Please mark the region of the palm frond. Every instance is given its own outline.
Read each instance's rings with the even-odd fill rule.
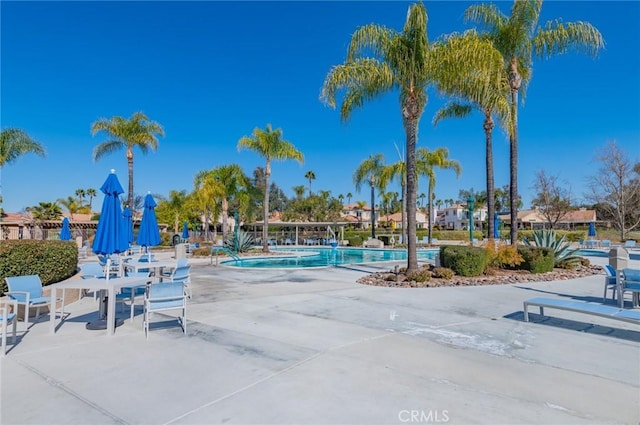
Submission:
[[[437,126],[438,123],[444,119],[449,118],[462,118],[466,117],[470,115],[472,111],[472,106],[468,104],[463,104],[455,102],[450,102],[442,108],[437,111],[432,121],[434,126]]]
[[[590,56],[595,57],[604,46],[604,40],[601,34],[591,23],[579,22],[563,23],[559,20],[547,22],[544,28],[539,28],[535,36],[532,41],[533,45],[533,50],[536,56],[546,58],[572,51],[586,54]]]

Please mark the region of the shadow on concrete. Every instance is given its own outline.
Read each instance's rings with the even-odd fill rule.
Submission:
[[[640,342],[640,331],[636,331],[628,329],[623,329],[572,320],[544,315],[537,314],[529,311],[529,322],[543,325],[591,334],[601,335],[620,339],[635,342]],[[504,316],[503,317],[507,319],[515,320],[524,322],[524,311],[518,311]]]

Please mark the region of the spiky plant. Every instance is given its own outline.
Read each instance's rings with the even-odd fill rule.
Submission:
[[[252,247],[254,242],[254,237],[240,229],[237,233],[237,244],[236,241],[236,235],[233,234],[228,237],[224,242],[225,247],[229,249],[231,252],[236,253],[245,252],[249,251]]]
[[[554,230],[542,229],[544,230],[537,230],[533,232],[533,242],[526,238],[523,241],[526,246],[533,246],[549,248],[553,250],[554,254],[554,266],[567,265],[579,265],[581,257],[577,255],[578,249],[571,248],[571,243],[565,240],[565,235],[559,238]]]

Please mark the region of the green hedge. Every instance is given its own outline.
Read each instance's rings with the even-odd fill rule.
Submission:
[[[541,273],[553,271],[554,265],[554,252],[550,248],[536,247],[518,246],[518,252],[525,260],[517,267],[520,269],[528,270],[534,273]]]
[[[440,259],[443,266],[451,269],[457,274],[463,276],[479,276],[484,272],[486,264],[487,252],[484,248],[466,246],[444,245],[440,247]]]
[[[582,239],[587,239],[587,231],[576,231],[558,230],[554,230],[558,238],[558,239],[565,235],[565,240],[569,242],[577,242]],[[525,237],[529,239],[529,240],[533,240],[533,230],[518,230],[518,241],[524,240]],[[508,232],[507,235],[508,238]]]
[[[9,240],[0,243],[0,293],[4,294],[6,287],[5,277],[38,274],[44,286],[67,279],[76,273],[78,261],[78,249],[75,241]]]

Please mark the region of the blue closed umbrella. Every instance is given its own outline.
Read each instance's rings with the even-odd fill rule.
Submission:
[[[125,207],[123,211],[123,217],[125,224],[125,237],[128,243],[131,244],[134,240],[133,236],[132,219],[132,215],[131,211],[129,207]]]
[[[144,208],[137,240],[138,245],[144,246],[148,249],[149,247],[159,245],[161,241],[157,220],[155,213],[155,206],[157,205],[151,194],[149,193],[145,196],[144,203]],[[149,261],[151,256],[149,251]]]
[[[592,222],[589,223],[588,236],[590,237],[594,237],[596,236],[596,232],[594,223]]]
[[[129,246],[126,236],[124,223],[119,196],[124,192],[113,169],[111,172],[100,189],[105,194],[103,202],[101,213],[92,247],[94,253],[102,255],[109,255],[126,251]]]
[[[494,239],[498,239],[500,238],[499,229],[499,220],[497,212],[494,212],[494,235]]]
[[[182,238],[184,239],[188,239],[189,237],[188,225],[187,221],[184,221],[183,224]]]
[[[62,240],[66,241],[71,240],[72,236],[70,231],[69,222],[67,217],[64,217],[62,221],[62,228],[60,234],[60,240]]]

